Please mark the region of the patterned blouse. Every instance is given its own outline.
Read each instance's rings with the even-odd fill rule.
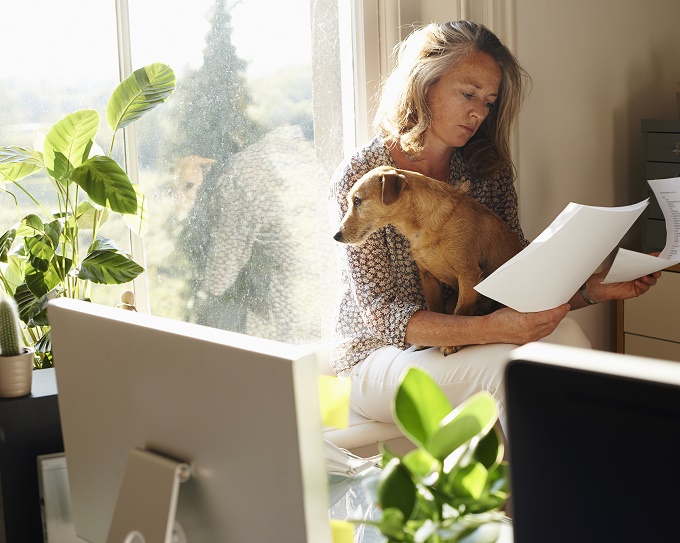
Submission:
[[[373,234],[360,246],[338,244],[339,266],[339,285],[335,319],[333,345],[330,362],[335,371],[339,373],[366,359],[369,354],[381,347],[392,345],[404,350],[410,346],[404,340],[407,323],[416,311],[427,307],[420,281],[418,269],[410,253],[409,243],[391,224]],[[473,179],[460,151],[454,148],[451,159],[449,184],[455,185],[469,179],[471,183],[469,194],[503,218],[523,242],[527,244],[518,220],[517,196],[512,175],[501,175],[485,180]],[[329,197],[332,220],[338,225],[347,210],[346,195],[356,181],[373,168],[384,165],[397,168],[382,138],[376,137],[366,146],[356,151],[354,155],[340,164],[333,175]]]

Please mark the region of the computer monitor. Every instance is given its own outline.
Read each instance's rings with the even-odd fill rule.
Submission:
[[[48,305],[73,517],[78,536],[92,543],[104,543],[107,538],[124,474],[135,462],[143,481],[153,477],[156,464],[161,467],[166,460],[179,466],[190,465],[191,477],[180,485],[175,517],[181,528],[176,531],[190,543],[240,542],[315,543],[332,541],[328,519],[328,498],[315,355],[310,349],[61,297]],[[145,500],[154,501],[167,508],[161,483],[142,483],[134,472],[126,481],[136,483],[145,497],[127,507],[143,521],[155,514]],[[139,455],[152,454],[151,463],[139,463]],[[175,513],[170,503],[170,519]]]
[[[509,454],[514,543],[560,543],[676,541],[680,532],[677,516],[680,506],[680,364],[672,362],[599,351],[537,343],[512,350],[506,372]]]

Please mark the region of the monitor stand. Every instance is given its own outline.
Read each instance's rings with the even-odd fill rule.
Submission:
[[[191,467],[186,463],[174,460],[153,452],[134,448],[129,455],[109,531],[107,543],[115,543],[172,542],[180,483],[188,481],[191,475]]]

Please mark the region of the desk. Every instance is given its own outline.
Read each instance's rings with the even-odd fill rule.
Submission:
[[[380,516],[380,511],[372,497],[380,472],[379,468],[370,468],[353,478],[331,475],[329,479],[330,501],[330,507],[329,514],[331,519],[340,520],[378,520]],[[386,543],[386,538],[373,526],[358,524],[355,529],[354,543]],[[500,533],[497,543],[513,543],[512,525],[499,522]]]

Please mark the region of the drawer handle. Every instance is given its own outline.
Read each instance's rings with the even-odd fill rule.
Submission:
[[[675,147],[675,149],[671,152],[677,155],[680,155],[680,142],[676,142]]]

